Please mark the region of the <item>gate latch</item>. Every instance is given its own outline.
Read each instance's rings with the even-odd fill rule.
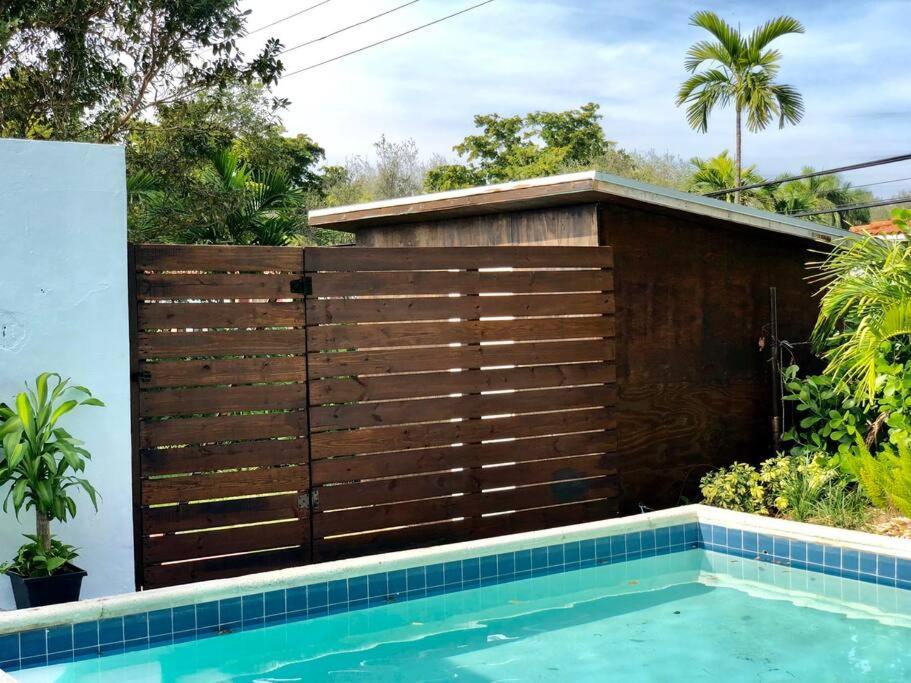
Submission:
[[[307,491],[299,492],[298,499],[298,503],[299,509],[316,510],[319,508],[319,490]]]
[[[307,296],[312,294],[312,280],[309,276],[306,276],[290,281],[290,289],[291,293],[304,295]]]

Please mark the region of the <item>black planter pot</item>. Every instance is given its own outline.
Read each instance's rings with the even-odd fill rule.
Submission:
[[[13,571],[8,571],[17,608],[21,609],[77,601],[80,594],[82,580],[88,572],[70,564],[65,564],[62,572],[46,577],[24,577]]]

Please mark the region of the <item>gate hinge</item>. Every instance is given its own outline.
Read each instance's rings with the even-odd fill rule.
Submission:
[[[132,374],[133,379],[141,383],[146,383],[151,382],[152,377],[150,370],[143,370],[141,371],[137,371]]]
[[[309,276],[306,276],[290,281],[290,289],[291,293],[304,295],[306,296],[312,294],[312,280]]]
[[[298,499],[298,503],[299,509],[318,510],[319,506],[319,490],[312,490],[310,491],[299,492]]]

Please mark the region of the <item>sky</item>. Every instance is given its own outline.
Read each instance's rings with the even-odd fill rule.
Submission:
[[[606,135],[624,148],[683,156],[711,156],[734,145],[733,113],[719,110],[711,118],[707,135],[691,130],[673,98],[686,73],[682,65],[687,46],[709,35],[687,23],[691,13],[710,8],[746,32],[776,14],[792,14],[804,24],[807,33],[780,39],[775,44],[783,54],[779,81],[795,86],[804,96],[807,111],[800,125],[745,135],[744,160],[765,175],[798,171],[803,165],[826,168],[911,152],[911,79],[909,39],[911,0],[780,0],[687,2],[682,0],[497,0],[462,15],[379,46],[281,80],[274,92],[292,101],[282,117],[290,134],[307,133],[326,149],[329,163],[339,163],[353,155],[368,155],[381,134],[392,140],[414,139],[424,158],[437,153],[455,161],[452,146],[474,131],[471,118],[477,113],[522,114],[537,110],[566,110],[591,101],[600,104]],[[382,18],[281,56],[287,72],[314,64],[476,4],[480,0],[421,0]],[[402,4],[408,0],[331,0],[317,8],[244,38],[240,47],[252,54],[272,35],[289,48]],[[250,13],[250,31],[314,4],[318,0],[241,0]],[[856,185],[911,176],[911,161],[851,173],[845,177]],[[911,180],[870,187],[880,197],[911,188]]]

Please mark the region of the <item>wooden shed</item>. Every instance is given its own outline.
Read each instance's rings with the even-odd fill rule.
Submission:
[[[779,340],[805,342],[815,320],[817,307],[805,267],[811,249],[845,235],[843,231],[759,210],[595,172],[586,172],[310,212],[311,226],[353,232],[358,246],[389,247],[413,246],[600,245],[613,247],[615,282],[618,451],[625,511],[665,507],[695,494],[699,478],[708,469],[735,461],[755,461],[771,455],[774,406],[770,348],[773,312],[777,314]]]

